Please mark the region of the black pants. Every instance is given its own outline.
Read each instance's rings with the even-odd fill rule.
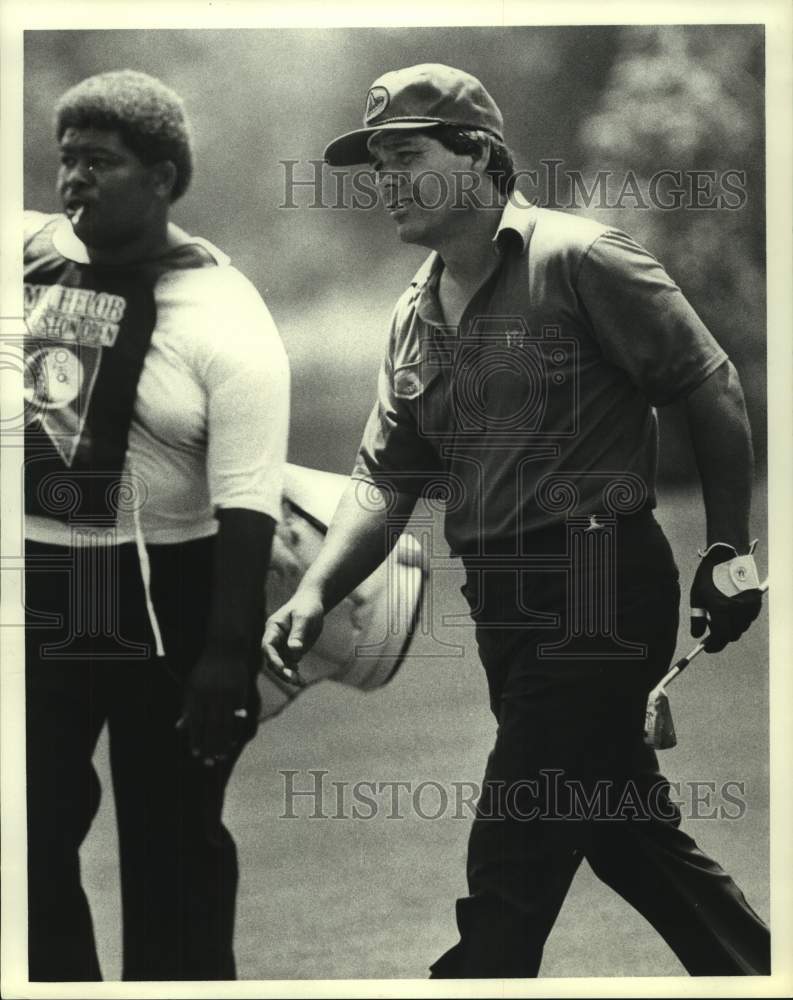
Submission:
[[[545,944],[579,864],[585,857],[596,874],[638,910],[660,932],[691,975],[770,974],[769,931],[728,875],[678,828],[681,818],[653,752],[642,743],[646,694],[670,664],[677,636],[679,593],[677,572],[666,538],[648,512],[615,524],[616,557],[605,575],[590,565],[565,574],[533,570],[517,578],[512,571],[480,573],[470,568],[465,590],[477,623],[477,638],[498,725],[469,842],[468,870],[469,895],[456,903],[460,942],[433,964],[432,975],[439,978],[537,977]],[[569,543],[563,531],[549,530],[531,538],[531,558],[561,552]],[[541,628],[537,614],[558,614],[558,625]],[[592,626],[598,622],[613,625],[611,636]],[[575,545],[590,542],[584,533]]]
[[[26,649],[29,929],[29,979],[36,981],[100,980],[90,909],[80,882],[79,850],[99,806],[100,785],[91,760],[100,731],[107,724],[119,839],[123,925],[123,978],[129,980],[234,979],[235,969],[232,947],[237,879],[236,847],[221,818],[225,787],[236,760],[209,769],[190,755],[185,734],[174,729],[181,712],[183,680],[202,650],[210,596],[213,539],[150,548],[153,599],[169,658],[156,657],[135,546],[123,544],[110,553],[31,544],[26,547]],[[248,727],[241,741],[254,734],[257,708],[253,655]]]

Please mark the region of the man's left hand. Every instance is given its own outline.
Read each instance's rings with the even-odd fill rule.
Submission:
[[[205,651],[185,683],[184,712],[179,724],[186,729],[193,755],[200,758],[208,765],[227,758],[238,743],[247,719],[247,706],[249,698],[249,670],[244,657],[215,652]]]
[[[700,565],[695,575],[690,594],[691,616],[691,635],[700,639],[708,628],[709,632],[703,643],[706,652],[718,652],[745,632],[758,615],[762,604],[762,594],[759,588],[760,584],[752,553],[740,556],[732,546],[725,543],[714,543],[703,553]]]

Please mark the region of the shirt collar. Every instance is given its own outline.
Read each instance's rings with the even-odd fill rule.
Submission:
[[[519,191],[513,191],[509,196],[493,241],[498,251],[502,253],[509,240],[517,236],[523,253],[527,250],[536,221],[537,213],[537,206],[528,201]]]
[[[411,281],[411,285],[416,295],[421,292],[424,287],[428,285],[434,277],[436,280],[442,266],[442,262],[440,257],[437,252],[432,251],[422,264]]]
[[[424,262],[415,275],[411,283],[411,301],[416,304],[416,310],[421,319],[433,326],[439,326],[443,324],[443,319],[437,297],[437,287],[440,274],[443,267],[442,259],[437,252],[433,251]]]
[[[537,206],[528,201],[520,192],[513,191],[510,195],[501,217],[497,230],[493,239],[494,249],[501,254],[513,233],[520,241],[521,251],[526,252],[536,223]],[[434,280],[436,280],[442,266],[439,255],[434,250],[426,259],[414,276],[410,284],[417,294]]]
[[[494,252],[503,255],[517,238],[522,253],[526,252],[536,223],[537,207],[517,191],[513,191],[510,195],[501,217],[498,228],[492,240]],[[432,251],[411,280],[411,301],[415,303],[418,314],[424,321],[432,325],[442,325],[442,319],[439,305],[437,301],[437,283],[443,264],[438,252]]]
[[[82,264],[89,264],[90,260],[85,246],[75,234],[67,217],[63,216],[55,227],[52,237],[54,247],[63,257],[71,261]],[[171,237],[177,248],[186,245],[197,245],[209,253],[219,265],[226,265],[230,264],[229,257],[209,242],[200,238],[190,236],[173,223],[169,223],[169,230]]]
[[[86,264],[90,263],[85,246],[76,236],[68,219],[64,216],[58,222],[54,229],[52,236],[53,244],[58,253],[66,259],[77,263]]]

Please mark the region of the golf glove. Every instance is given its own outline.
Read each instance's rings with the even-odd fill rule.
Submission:
[[[691,635],[699,639],[709,628],[709,633],[704,642],[705,652],[719,652],[730,642],[739,638],[759,614],[762,602],[759,579],[754,559],[755,540],[746,555],[739,555],[733,546],[719,542],[712,544],[704,551],[700,551],[701,561],[694,578],[690,593],[691,619]]]

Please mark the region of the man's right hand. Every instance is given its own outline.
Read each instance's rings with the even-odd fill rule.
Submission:
[[[292,598],[268,618],[264,632],[263,650],[270,664],[278,674],[291,683],[300,683],[297,666],[301,658],[316,642],[322,630],[325,611],[321,599],[315,591],[298,589]]]

